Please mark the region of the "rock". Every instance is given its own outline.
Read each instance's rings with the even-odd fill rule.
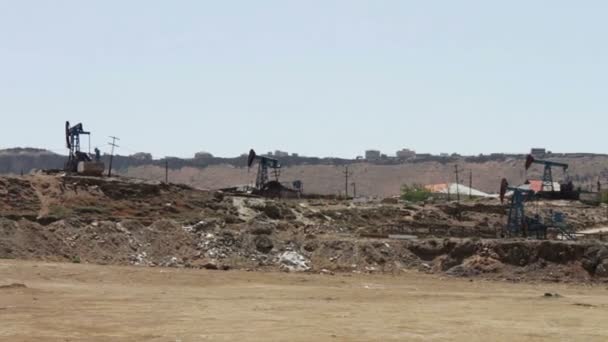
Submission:
[[[223,201],[225,197],[223,192],[219,191],[213,194],[214,200],[218,202],[222,202]]]
[[[441,270],[446,271],[451,269],[458,265],[460,265],[462,261],[455,258],[453,258],[449,256],[442,256],[439,261]]]
[[[318,242],[316,240],[312,240],[305,243],[303,247],[307,252],[314,252],[319,246]]]
[[[281,268],[290,272],[301,272],[306,271],[310,269],[309,260],[300,254],[296,252],[292,251],[288,251],[279,255],[279,263]]]
[[[604,246],[593,246],[587,250],[584,254],[582,261],[582,266],[591,274],[596,274],[600,264],[605,260],[608,260],[608,248]],[[601,272],[604,270],[602,269],[599,271]]]
[[[254,227],[249,230],[249,233],[253,235],[269,235],[273,233],[274,227],[273,225],[263,224],[265,225],[258,225]]]
[[[604,259],[596,268],[595,271],[595,275],[598,277],[608,277],[608,259]]]
[[[445,272],[448,275],[459,277],[463,277],[467,275],[467,271],[464,267],[463,265],[458,265],[451,268]]]
[[[462,260],[471,256],[477,251],[477,244],[472,241],[468,240],[463,243],[456,245],[452,251],[450,252],[450,256],[455,259],[458,260],[462,261]]]
[[[178,259],[175,257],[171,257],[166,261],[161,263],[160,266],[165,267],[178,267],[182,266]]]
[[[267,254],[271,251],[274,246],[272,240],[267,236],[269,235],[259,235],[255,237],[254,242],[256,246],[256,250],[262,253]]]
[[[263,207],[262,211],[271,219],[281,219],[283,216],[281,210],[282,209],[275,204],[269,202]]]
[[[557,298],[561,297],[561,295],[557,293],[545,293],[544,296],[546,298]]]
[[[201,265],[200,268],[210,270],[217,270],[220,268],[215,260],[211,260]]]
[[[381,203],[386,204],[397,204],[399,203],[399,199],[394,197],[389,197],[391,198],[385,198],[381,200]]]

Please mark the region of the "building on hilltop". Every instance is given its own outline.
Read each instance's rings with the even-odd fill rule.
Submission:
[[[365,151],[365,159],[368,160],[377,160],[381,158],[381,152],[378,150],[369,150]]]
[[[282,151],[278,150],[277,149],[274,153],[274,156],[278,158],[282,158],[289,157],[289,153],[287,152]]]
[[[411,150],[409,149],[405,148],[396,152],[396,157],[403,160],[408,159],[415,158],[416,154],[417,153],[413,150]]]
[[[546,153],[546,149],[544,148],[531,148],[530,154],[534,156],[544,156]]]
[[[137,152],[139,153],[132,154],[130,157],[139,161],[151,161],[153,158],[152,154],[143,152]]]
[[[211,153],[207,152],[198,152],[194,154],[194,159],[210,159],[214,157]]]

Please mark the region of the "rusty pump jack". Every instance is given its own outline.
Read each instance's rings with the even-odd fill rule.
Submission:
[[[539,160],[535,159],[532,155],[528,155],[526,159],[525,168],[527,171],[531,166],[533,164],[537,164],[544,165],[544,169],[542,183],[542,191],[548,191],[553,192],[555,191],[552,174],[552,167],[561,167],[565,173],[569,166],[568,164],[550,161],[543,160]]]
[[[258,156],[252,148],[249,153],[247,166],[250,168],[257,159],[258,163],[258,171],[255,185],[256,189],[261,190],[269,183],[269,169],[272,169],[273,174],[275,178],[276,182],[278,182],[280,174],[281,166],[280,162],[275,159],[263,156]]]

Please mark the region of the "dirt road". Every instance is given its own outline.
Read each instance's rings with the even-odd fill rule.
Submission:
[[[608,289],[604,286],[588,286],[557,284],[512,284],[437,277],[415,273],[405,273],[401,276],[371,275],[322,275],[211,271],[41,263],[6,260],[0,260],[0,341],[132,341],[270,340],[295,341],[417,340],[496,341],[554,340],[571,341],[606,341],[608,337]],[[561,296],[544,297],[547,292],[557,293]]]

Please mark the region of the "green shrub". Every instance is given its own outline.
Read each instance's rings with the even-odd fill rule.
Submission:
[[[102,208],[90,206],[85,206],[81,207],[78,207],[74,208],[74,211],[78,214],[102,214],[106,212],[105,208]]]
[[[422,185],[415,184],[413,185],[403,185],[401,189],[401,199],[407,201],[413,202],[417,202],[424,201],[428,199],[432,196],[432,193]]]
[[[603,204],[604,203],[608,204],[608,191],[607,191],[600,193],[600,200]]]
[[[65,218],[71,215],[72,215],[73,211],[70,209],[63,206],[57,205],[51,205],[49,208],[49,216],[55,217],[58,218]]]

